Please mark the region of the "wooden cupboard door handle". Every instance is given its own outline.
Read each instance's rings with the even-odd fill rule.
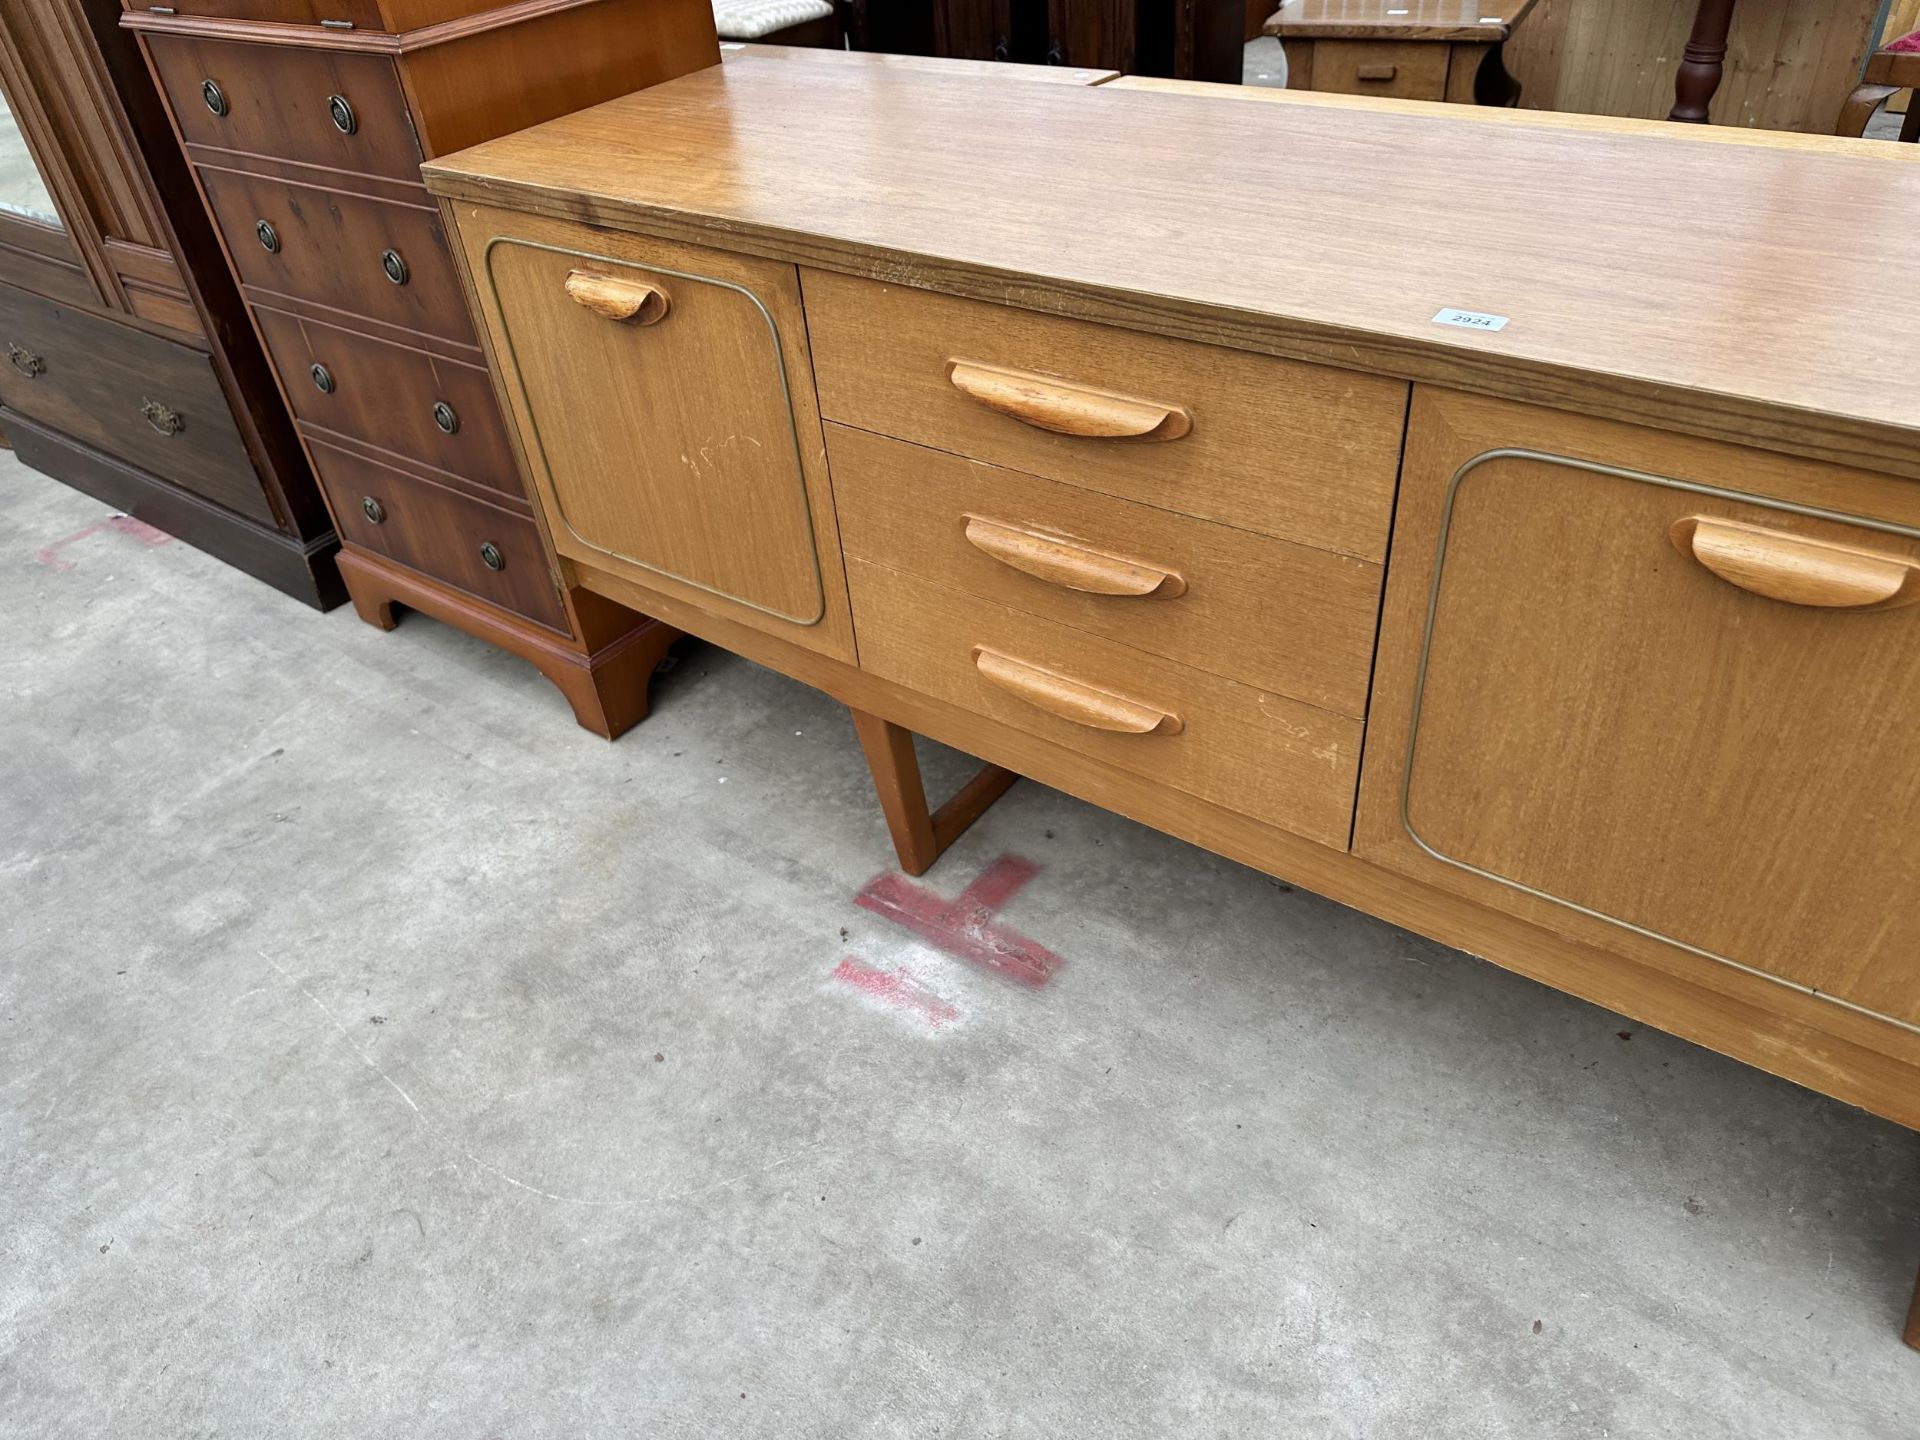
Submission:
[[[1376,64],[1359,65],[1356,70],[1356,76],[1359,80],[1384,82],[1393,80],[1397,74],[1397,66],[1393,64]]]
[[[564,288],[571,299],[596,314],[613,321],[631,321],[640,325],[656,324],[667,315],[671,302],[667,292],[654,285],[576,269],[569,271]]]
[[[1184,578],[1160,568],[1118,557],[1072,542],[969,514],[966,518],[965,537],[975,547],[998,562],[1046,582],[1090,594],[1171,599],[1186,593]]]
[[[1905,556],[1852,547],[1711,516],[1692,516],[1676,521],[1668,533],[1674,546],[1723,580],[1745,591],[1785,603],[1824,608],[1894,608],[1920,599],[1920,563]]]
[[[1026,702],[1063,719],[1095,729],[1128,734],[1179,734],[1184,725],[1177,715],[1111,693],[982,647],[974,648],[973,661],[982,677]]]
[[[963,360],[951,360],[947,367],[947,378],[957,389],[982,405],[1034,427],[1068,436],[1119,439],[1174,440],[1191,431],[1191,415],[1184,407],[1130,397],[1038,374]]]

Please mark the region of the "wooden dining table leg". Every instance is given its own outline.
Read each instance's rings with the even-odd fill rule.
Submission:
[[[987,808],[1019,778],[1013,771],[987,764],[938,810],[930,812],[914,747],[914,733],[871,713],[849,708],[894,845],[901,869],[909,875],[920,876]]]
[[[1674,122],[1708,123],[1710,103],[1720,84],[1736,0],[1698,0],[1693,26],[1676,75],[1675,88],[1676,99],[1668,118]]]

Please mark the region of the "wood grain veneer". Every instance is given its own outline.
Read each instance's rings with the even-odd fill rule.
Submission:
[[[1107,87],[1006,86],[987,107],[965,80],[809,68],[720,66],[427,165],[429,183],[444,195],[668,235],[910,285],[1419,379],[1920,476],[1920,343],[1883,325],[1886,277],[1920,263],[1920,172],[1867,155],[1868,142],[1825,141],[1820,150],[1676,143],[1385,111],[1213,102]],[[1432,323],[1450,305],[1512,317],[1498,334],[1470,333]],[[997,175],[1046,174],[1048,183],[1006,189]],[[1128,176],[1124,224],[1113,218],[1117,175]],[[1579,264],[1565,264],[1564,236],[1580,235]]]

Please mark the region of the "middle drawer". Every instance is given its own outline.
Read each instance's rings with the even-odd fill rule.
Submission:
[[[1365,711],[1382,579],[1378,564],[1179,515],[835,424],[827,427],[836,504],[847,553],[1358,719]]]
[[[486,370],[256,304],[255,316],[296,415],[303,425],[333,431],[465,478],[523,501],[525,493]]]
[[[466,302],[435,207],[403,204],[235,171],[202,167],[199,176],[236,269],[246,285],[313,302],[415,332],[475,345]]]

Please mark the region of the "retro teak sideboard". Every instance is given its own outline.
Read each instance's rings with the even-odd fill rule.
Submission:
[[[1754,141],[1360,102],[1264,104],[1117,88],[1017,87],[792,65],[716,68],[430,163],[549,533],[568,579],[817,685],[854,708],[906,864],[920,866],[966,816],[929,817],[904,743],[915,731],[1911,1126],[1920,1117],[1920,353],[1911,330],[1883,324],[1884,295],[1920,261],[1920,168],[1862,142]]]

